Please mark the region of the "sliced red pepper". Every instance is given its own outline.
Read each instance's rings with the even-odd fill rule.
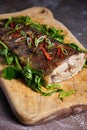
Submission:
[[[60,57],[61,53],[61,49],[62,48],[58,47],[58,54]]]
[[[55,43],[54,46],[58,46],[58,43]]]
[[[59,47],[58,48],[58,55],[62,58],[64,58],[64,55],[61,50],[63,48]]]
[[[15,25],[12,21],[10,24],[12,28],[15,28]]]
[[[17,30],[16,33],[12,34],[11,38],[12,37],[13,38],[17,38],[19,34],[19,32]]]
[[[61,58],[64,58],[64,55],[61,51]]]
[[[40,45],[40,49],[41,49],[48,60],[52,60],[51,56],[49,54],[45,49],[41,43]]]

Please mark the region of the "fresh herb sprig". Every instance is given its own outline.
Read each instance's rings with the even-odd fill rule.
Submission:
[[[79,47],[79,46],[74,43],[71,43],[67,44],[67,45],[80,52],[87,53],[87,49],[83,49]]]

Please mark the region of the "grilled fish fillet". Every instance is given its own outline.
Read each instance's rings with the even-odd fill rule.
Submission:
[[[4,26],[5,23],[4,20],[0,26],[0,40],[4,42],[10,49],[13,52],[18,56],[22,65],[26,65],[27,63],[27,59],[29,59],[30,65],[31,65],[33,69],[42,70],[43,70],[44,76],[45,79],[47,83],[54,83],[61,82],[61,81],[69,79],[75,75],[81,70],[85,63],[85,54],[78,51],[69,46],[64,44],[60,44],[59,42],[52,38],[48,36],[29,26],[22,26],[20,30],[20,31],[24,32],[25,36],[18,32],[14,33],[14,31],[12,34],[10,29],[5,29]],[[49,47],[50,46],[52,47]]]

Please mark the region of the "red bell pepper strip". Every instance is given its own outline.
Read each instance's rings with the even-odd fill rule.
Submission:
[[[48,60],[52,60],[51,56],[49,54],[45,49],[42,44],[40,44],[40,48],[43,52],[45,56]]]
[[[19,29],[18,31],[17,29],[16,32],[12,34],[12,36],[10,37],[14,38],[18,38],[18,37],[20,33]]]
[[[58,48],[58,55],[62,58],[64,58],[64,54],[63,54],[61,49],[63,48],[59,47]]]
[[[60,57],[61,53],[61,49],[62,48],[58,47],[58,54]]]
[[[15,28],[15,24],[12,22],[11,21],[10,26],[13,28]]]

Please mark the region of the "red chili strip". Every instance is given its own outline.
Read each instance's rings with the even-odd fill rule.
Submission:
[[[61,47],[58,47],[58,55],[62,58],[64,58],[64,55],[61,50]]]
[[[41,49],[48,60],[52,60],[51,56],[49,54],[45,49],[43,46],[43,45],[40,44],[40,49]]]
[[[58,47],[58,54],[60,57],[61,53],[61,49],[62,48]]]
[[[11,21],[10,25],[13,29],[15,26],[16,25],[12,22]]]
[[[16,33],[12,34],[11,38],[12,37],[13,38],[17,38],[19,34],[19,32],[17,30]]]
[[[64,55],[61,51],[61,58],[64,58]]]

